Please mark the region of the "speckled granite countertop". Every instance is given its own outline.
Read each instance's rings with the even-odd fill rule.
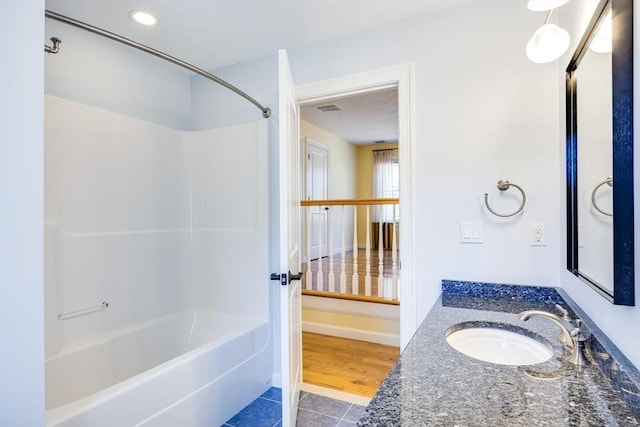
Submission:
[[[636,426],[640,417],[640,374],[573,302],[560,289],[522,286],[481,284],[466,282],[443,281],[443,294],[431,310],[360,419],[358,426],[614,426]],[[492,364],[467,357],[448,345],[444,335],[450,326],[466,321],[498,322],[525,328],[544,337],[554,347],[555,355],[548,362],[522,367]],[[583,330],[587,339],[588,357],[594,362],[581,370],[561,360],[563,349],[557,338],[560,329],[548,319],[532,318],[525,323],[514,315],[526,309],[538,309],[556,313],[556,302],[568,309],[572,318],[580,317],[584,321]]]

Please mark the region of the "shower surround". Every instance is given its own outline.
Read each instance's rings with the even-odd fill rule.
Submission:
[[[47,425],[102,425],[90,413],[101,405],[121,402],[123,407],[108,406],[115,415],[131,412],[132,399],[116,399],[127,388],[144,387],[145,378],[173,374],[179,368],[184,376],[206,373],[204,381],[186,388],[171,401],[149,406],[148,411],[131,420],[131,425],[155,425],[188,405],[199,420],[221,423],[269,387],[272,367],[268,327],[269,316],[268,259],[268,163],[267,158],[268,124],[264,119],[246,124],[195,132],[181,131],[48,95],[45,101],[45,302]],[[216,409],[203,405],[217,381],[227,387],[244,383],[239,391],[220,394],[235,397]],[[226,360],[224,373],[213,369],[234,342],[243,342],[235,360]],[[205,358],[211,366],[195,357],[206,349],[225,349]],[[75,389],[62,392],[61,382]],[[250,369],[237,367],[250,360]],[[219,328],[233,322],[238,328]],[[184,366],[193,361],[193,372]],[[131,364],[135,369],[117,369]]]

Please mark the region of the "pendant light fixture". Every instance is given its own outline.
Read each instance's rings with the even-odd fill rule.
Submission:
[[[568,32],[555,24],[549,23],[554,8],[561,6],[570,0],[529,0],[528,7],[531,10],[538,11],[547,10],[549,11],[543,25],[538,28],[527,44],[526,49],[526,55],[532,62],[539,63],[548,63],[557,59],[565,53],[569,46],[570,42],[570,37]]]
[[[554,9],[566,4],[570,0],[529,0],[527,6],[529,10],[536,11],[545,11]]]
[[[590,44],[589,49],[595,52],[600,53],[609,53],[613,51],[612,42],[612,18],[611,11],[610,9],[604,19],[601,23],[597,33],[594,38]]]

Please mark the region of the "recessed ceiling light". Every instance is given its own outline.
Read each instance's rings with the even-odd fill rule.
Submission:
[[[152,15],[147,12],[140,10],[131,10],[129,13],[130,18],[139,23],[143,25],[150,26],[157,24],[157,19]]]

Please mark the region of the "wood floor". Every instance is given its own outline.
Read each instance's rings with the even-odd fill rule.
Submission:
[[[377,250],[371,252],[370,274],[371,278],[371,296],[365,296],[365,284],[366,264],[365,251],[361,249],[357,253],[358,294],[352,294],[352,276],[354,271],[353,258],[353,252],[349,251],[345,254],[344,270],[347,283],[347,293],[343,294],[327,292],[330,258],[313,259],[310,264],[311,275],[307,270],[307,263],[302,263],[302,271],[306,273],[303,280],[302,294],[321,296],[394,304],[398,304],[397,291],[393,289],[393,275],[392,254],[391,250],[384,250],[382,270],[380,273],[378,254]],[[332,260],[334,265],[334,278],[337,289],[339,286],[339,278],[342,266],[340,255],[334,255]],[[323,273],[324,290],[318,290],[317,280],[317,273],[320,269]],[[382,297],[378,297],[378,276],[382,276],[383,284]],[[306,286],[311,279],[311,290]]]
[[[318,334],[302,332],[303,360],[303,382],[340,391],[368,397],[372,397],[399,357],[399,348],[397,347]]]

